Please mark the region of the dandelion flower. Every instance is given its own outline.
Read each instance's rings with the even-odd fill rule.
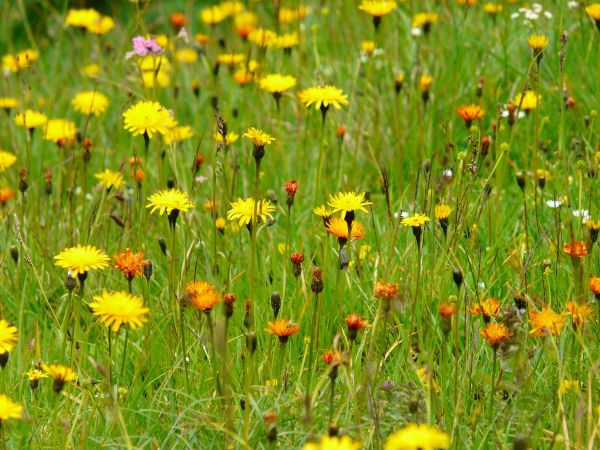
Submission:
[[[150,263],[144,259],[144,250],[136,253],[129,248],[126,248],[125,252],[121,252],[113,257],[114,259],[114,264],[115,268],[121,271],[127,280],[131,280],[137,276],[143,275],[144,267],[148,266]]]
[[[268,328],[265,330],[270,334],[277,336],[282,344],[286,343],[288,341],[289,337],[296,333],[300,330],[300,325],[294,323],[289,320],[285,319],[279,319],[268,323]]]
[[[271,136],[265,132],[256,128],[252,127],[247,129],[243,136],[252,141],[255,147],[263,147],[267,145],[272,143],[275,139]]]
[[[328,205],[333,208],[333,213],[340,211],[340,212],[345,213],[357,211],[362,211],[368,213],[366,206],[371,205],[371,203],[365,199],[365,193],[363,192],[357,194],[356,192],[339,192],[334,196],[330,195],[329,198]]]
[[[145,207],[151,208],[150,213],[152,214],[158,211],[159,215],[167,214],[168,215],[177,214],[180,212],[185,212],[194,206],[187,193],[175,188],[171,188],[173,189],[163,190],[151,195],[148,199],[149,203]]]
[[[1,150],[0,151],[0,173],[4,172],[7,169],[13,165],[14,165],[17,159],[15,155],[11,153]]]
[[[381,22],[382,17],[394,11],[397,7],[397,3],[392,0],[363,0],[361,4],[358,7],[358,9],[364,12],[373,17],[373,23],[376,29],[378,28]]]
[[[296,78],[290,75],[272,74],[268,74],[259,80],[259,87],[263,90],[272,94],[278,104],[279,100],[284,92],[294,87],[297,83]]]
[[[224,53],[226,54],[221,54],[217,56],[217,63],[225,65],[232,67],[243,62],[246,58],[244,54],[240,53]]]
[[[541,101],[541,96],[538,94],[537,96],[532,90],[528,90],[523,94],[519,93],[514,97],[513,103],[521,110],[527,112],[531,110],[536,109],[538,105]]]
[[[264,222],[268,219],[274,219],[272,214],[276,209],[269,200],[262,199],[256,202],[254,198],[249,197],[245,199],[238,198],[236,202],[231,203],[231,208],[227,214],[227,218],[231,221],[239,221],[239,226],[248,225],[255,222]]]
[[[46,115],[40,112],[35,111],[28,109],[24,112],[20,113],[15,116],[15,124],[30,129],[42,127],[48,120]]]
[[[505,324],[499,323],[489,323],[482,329],[480,333],[483,338],[487,340],[491,347],[496,350],[501,343],[509,339],[511,334]]]
[[[54,381],[53,388],[56,393],[60,393],[64,387],[65,383],[70,382],[77,380],[77,374],[70,367],[59,364],[43,364],[42,368]]]
[[[93,315],[100,317],[101,321],[114,332],[118,332],[122,325],[127,325],[132,329],[136,329],[140,327],[149,320],[147,316],[150,308],[144,307],[142,298],[125,292],[117,292],[111,293],[105,292],[98,296],[94,296],[93,301],[89,305]]]
[[[202,22],[208,25],[214,26],[226,19],[228,17],[222,7],[218,5],[216,5],[203,8],[200,12],[200,18]]]
[[[18,332],[16,327],[9,324],[5,319],[0,319],[0,355],[5,355],[11,352],[15,348],[18,338]]]
[[[429,217],[423,214],[415,213],[414,215],[404,218],[401,223],[403,226],[415,228],[416,227],[422,227],[426,223],[430,221]]]
[[[183,126],[177,126],[170,128],[168,132],[164,137],[165,144],[170,145],[176,142],[180,142],[191,138],[195,135],[191,127],[187,125]]]
[[[224,138],[222,134],[217,132],[218,133],[214,133],[213,137],[217,142],[222,143],[226,145],[230,145],[237,141],[239,139],[239,135],[237,133],[233,132],[227,132],[227,133]]]
[[[237,34],[243,39],[246,40],[251,32],[255,30],[257,26],[258,22],[258,16],[254,13],[249,11],[245,11],[238,14],[234,17],[234,22]]]
[[[44,139],[59,144],[66,142],[73,142],[76,137],[77,131],[75,122],[63,119],[51,119],[46,122],[44,133]]]
[[[216,305],[222,300],[219,294],[212,285],[205,281],[193,281],[186,286],[185,291],[188,301],[192,308],[199,311],[210,312],[213,308]]]
[[[448,434],[440,430],[436,427],[426,424],[408,424],[408,425],[389,436],[385,443],[384,450],[424,450],[447,449],[450,447],[450,438]]]
[[[10,110],[18,107],[19,105],[19,100],[15,98],[11,97],[1,97],[0,100],[0,109],[3,109],[8,112]]]
[[[318,109],[325,111],[332,105],[337,109],[341,109],[341,107],[349,104],[348,99],[341,89],[331,85],[326,85],[324,86],[317,86],[309,88],[299,92],[298,95],[300,102],[304,104],[307,108],[313,105]]]
[[[327,225],[327,232],[335,236],[339,239],[345,241],[348,239],[348,224],[342,217],[337,217],[330,220]],[[355,220],[353,220],[351,226],[351,240],[364,239],[365,229],[363,225],[359,223]]]
[[[102,172],[100,172],[94,175],[100,182],[100,183],[106,190],[110,190],[114,187],[115,189],[119,189],[123,184],[123,175],[119,172],[114,171],[107,169]]]
[[[23,374],[28,378],[30,387],[32,389],[37,389],[39,382],[40,379],[47,378],[48,374],[37,368],[32,368],[27,372]]]
[[[413,17],[412,22],[412,28],[421,28],[424,34],[428,34],[430,30],[432,25],[438,22],[438,15],[433,13],[418,13]]]
[[[285,53],[290,53],[292,48],[299,44],[299,38],[297,32],[288,33],[284,34],[278,36],[275,45],[276,47],[284,50]]]
[[[78,244],[77,246],[65,249],[54,257],[55,265],[69,270],[72,277],[85,277],[90,270],[98,269],[102,269],[108,266],[110,259],[104,252],[90,245],[84,246]]]
[[[494,16],[498,14],[503,10],[503,6],[501,4],[497,3],[486,3],[483,8],[484,12],[492,16]]]
[[[67,14],[65,21],[66,25],[72,26],[78,28],[86,29],[90,24],[100,19],[101,17],[100,13],[94,9],[88,8],[90,9],[70,9]]]
[[[319,443],[312,442],[306,443],[302,449],[303,450],[359,450],[361,447],[360,443],[353,440],[348,435],[342,436],[335,436],[323,435]]]
[[[109,103],[108,97],[99,92],[93,91],[84,91],[79,93],[73,98],[72,103],[74,109],[82,114],[100,116],[107,110]]]
[[[18,403],[14,402],[8,397],[6,395],[0,394],[0,422],[12,419],[21,419],[23,412],[23,406]]]
[[[262,28],[258,28],[249,33],[248,40],[253,43],[260,47],[270,47],[276,44],[277,40],[277,35],[274,31]]]
[[[134,136],[141,135],[145,135],[150,139],[157,133],[164,135],[168,133],[170,129],[176,125],[175,119],[171,113],[157,102],[147,101],[141,101],[131,107],[123,113],[125,124],[124,128]]]
[[[566,323],[565,319],[563,314],[557,314],[552,310],[551,306],[548,305],[539,311],[530,311],[530,320],[532,327],[530,334],[540,337],[544,337],[548,335],[559,336]]]
[[[600,3],[595,3],[586,7],[585,10],[586,14],[594,21],[598,29],[600,30]]]

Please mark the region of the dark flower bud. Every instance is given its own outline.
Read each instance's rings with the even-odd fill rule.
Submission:
[[[166,256],[166,252],[167,248],[165,239],[163,237],[159,237],[158,239],[158,243],[161,250],[164,255]]]
[[[151,260],[147,260],[147,262],[148,264],[143,267],[143,274],[147,281],[149,281],[153,274],[153,265]]]
[[[522,192],[523,190],[524,192],[525,184],[525,176],[523,172],[518,172],[516,175],[516,180],[518,185]]]
[[[251,355],[256,351],[257,343],[257,338],[255,333],[251,332],[246,335],[246,344],[247,348]]]
[[[314,269],[311,286],[311,290],[316,294],[318,294],[323,291],[322,269],[318,268]]]
[[[67,275],[67,276],[64,283],[65,288],[71,293],[75,288],[77,284],[76,279],[73,277],[69,275]]]
[[[514,436],[513,441],[513,449],[516,450],[528,450],[529,446],[529,438],[526,434],[522,433],[518,433]]]
[[[281,297],[279,292],[278,291],[274,291],[271,295],[270,302],[272,310],[273,310],[274,318],[277,319],[280,310],[281,304]]]
[[[17,264],[19,260],[19,252],[17,247],[13,245],[11,245],[9,250],[11,257],[13,260],[15,264]]]
[[[463,282],[464,278],[463,279],[463,274],[460,268],[454,268],[452,274],[454,283],[458,287],[456,288],[460,288]]]

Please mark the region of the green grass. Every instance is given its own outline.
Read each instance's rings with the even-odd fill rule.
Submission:
[[[17,97],[23,106],[42,110],[51,118],[69,118],[92,143],[90,162],[84,165],[82,145],[60,148],[35,131],[28,145],[24,129],[13,124],[16,111],[1,115],[0,148],[16,154],[18,162],[0,175],[0,187],[10,187],[18,194],[0,209],[0,315],[17,326],[20,338],[0,376],[0,391],[24,406],[24,419],[2,422],[7,448],[246,448],[297,448],[326,433],[331,423],[367,448],[383,448],[388,436],[408,423],[430,423],[450,434],[453,448],[512,448],[515,435],[526,434],[531,448],[596,448],[599,426],[597,302],[587,286],[589,276],[600,276],[600,259],[597,242],[582,261],[584,286],[580,294],[572,261],[562,250],[564,241],[590,241],[588,228],[571,211],[585,208],[596,221],[600,215],[597,110],[600,99],[600,34],[581,6],[570,10],[564,2],[546,2],[553,19],[540,19],[533,28],[509,17],[521,4],[507,5],[494,20],[478,5],[468,8],[451,2],[407,1],[385,18],[376,34],[369,17],[351,0],[332,0],[324,5],[310,0],[311,12],[301,23],[281,24],[280,32],[301,30],[301,43],[288,55],[271,47],[264,54],[237,36],[231,18],[211,30],[198,20],[199,5],[188,2],[114,3],[102,11],[116,19],[116,28],[102,37],[63,26],[67,3],[2,1],[0,48],[7,54],[34,47],[41,55],[32,68],[2,78],[0,97]],[[150,309],[150,322],[128,334],[127,356],[123,358],[125,328],[112,338],[113,356],[109,364],[107,328],[85,306],[102,291],[128,290],[125,278],[114,268],[89,272],[83,299],[65,288],[66,271],[54,265],[53,256],[76,243],[95,245],[111,256],[125,249],[144,250],[154,269],[152,279],[135,278],[132,289]],[[210,98],[218,97],[219,112],[230,130],[242,135],[248,127],[258,127],[275,137],[261,164],[260,195],[278,202],[274,223],[256,229],[256,277],[251,290],[251,241],[248,231],[228,221],[223,234],[214,232],[214,217],[202,204],[216,197],[216,217],[226,217],[230,202],[255,193],[252,144],[244,137],[218,153],[212,136],[217,126]],[[146,32],[168,35],[176,49],[188,46],[174,33],[168,18],[175,9],[187,13],[190,41],[198,31],[226,39],[226,51],[213,38],[192,65],[173,62],[169,87],[144,89],[134,59],[125,59],[132,37]],[[254,84],[239,87],[226,66],[212,74],[217,55],[225,51],[242,53],[260,61],[262,73],[292,74],[298,79],[298,90],[326,82],[342,88],[351,103],[340,110],[329,110],[323,129],[319,111],[304,108],[291,90],[283,96],[279,112],[273,99]],[[338,270],[338,244],[312,210],[340,191],[368,192],[373,205],[355,218],[365,226],[365,240],[351,243],[349,270]],[[171,147],[154,138],[145,156],[143,139],[124,131],[122,113],[141,99],[152,99],[173,110],[179,124],[192,126],[194,137]],[[177,303],[193,279],[204,280],[237,297],[228,327],[227,365],[223,359],[223,305],[212,310],[216,347],[205,316],[184,306],[182,328]],[[568,316],[560,337],[533,337],[527,313],[516,314],[515,295],[525,295],[529,312],[548,304],[561,313],[570,300],[590,303],[595,314],[576,330]],[[534,90],[536,66],[526,39],[536,31],[551,39],[539,68],[540,107],[511,126],[499,115],[505,104],[528,86]],[[488,296],[498,298],[502,309],[494,321],[508,323],[514,336],[500,348],[494,371],[492,349],[479,333],[482,318],[463,312],[464,305]],[[167,186],[167,180],[190,195],[196,207],[177,219],[175,248],[166,217],[149,214],[146,198]],[[33,391],[23,374],[38,362],[72,364],[79,378],[57,396],[47,378]],[[302,325],[284,347],[264,330],[273,316],[269,301],[274,290],[282,294],[281,316]],[[70,103],[76,93],[94,88],[110,97],[107,113],[88,119],[74,111]],[[443,303],[459,304],[458,399],[454,397],[455,369],[453,331],[445,337],[437,307]],[[347,352],[348,364],[340,367],[331,405],[329,369],[319,360],[323,351],[334,348]],[[319,337],[310,359],[310,338],[316,330],[311,279],[315,266],[323,269],[324,290],[319,296]],[[432,220],[423,228],[421,253],[409,228],[402,227],[400,212],[427,214]],[[411,16],[424,10],[440,14],[429,36],[411,37]],[[244,310],[245,299],[254,301],[257,347],[249,365]],[[105,169],[123,172],[127,184],[119,190],[102,191],[93,175]],[[455,108],[474,102],[486,109],[485,118],[467,131]],[[352,346],[343,319],[355,311],[375,325],[360,332]],[[277,28],[272,2],[248,2],[265,28]],[[398,284],[398,296],[390,302],[374,297],[374,283],[381,279]],[[435,219],[434,206],[443,201],[453,208],[446,238]],[[141,155],[145,177],[138,193],[131,181],[128,159]],[[295,178],[300,186],[289,220],[284,183]],[[422,74],[433,75],[430,101],[423,103],[417,82]],[[289,257],[294,250],[306,254],[301,277],[294,279]],[[360,41],[373,39],[384,53],[361,59]],[[244,397],[246,372],[252,377],[246,431],[240,402]],[[277,441],[269,443],[264,416],[276,412]],[[81,68],[94,62],[102,66],[98,79],[84,78]],[[311,422],[304,420],[308,370],[311,374]],[[206,159],[197,174],[208,181],[195,183],[191,167],[197,153]],[[578,389],[559,396],[557,392],[562,380],[577,380]],[[439,390],[420,382],[417,369],[427,368]],[[535,165],[551,174],[542,190],[536,183]],[[562,76],[577,107],[563,107]],[[180,336],[183,330],[189,359],[187,387]],[[460,291],[452,280],[452,270],[460,267],[465,279]],[[396,95],[393,78],[402,71],[406,76],[402,91]],[[489,153],[482,156],[480,141],[485,134],[492,137]],[[27,191],[19,192],[20,168],[27,169]],[[561,34],[569,34],[561,76]],[[387,170],[390,211],[387,207],[381,170]],[[45,194],[45,170],[53,172],[51,195]],[[220,397],[215,378],[231,380]],[[526,187],[522,193],[515,176],[524,172]],[[562,199],[560,209],[548,208],[546,200]],[[341,124],[347,129],[343,142],[335,134]],[[320,184],[316,189],[321,151],[323,162]],[[193,95],[192,80],[200,84],[199,96]],[[443,169],[453,170],[452,179],[443,179]],[[482,96],[477,96],[478,79],[483,79]],[[18,249],[18,263],[11,258],[11,248]],[[166,240],[166,255],[160,249],[159,238]],[[226,409],[231,408],[232,424],[226,422]],[[496,384],[492,410],[490,384]],[[74,331],[78,341],[71,361]],[[110,216],[123,220],[122,228]]]

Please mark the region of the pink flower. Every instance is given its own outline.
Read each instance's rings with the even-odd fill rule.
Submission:
[[[137,36],[132,39],[133,48],[134,48],[133,52],[128,52],[125,58],[129,58],[135,55],[140,56],[144,56],[158,54],[163,50],[158,43],[152,38],[150,39],[146,39],[142,36]]]

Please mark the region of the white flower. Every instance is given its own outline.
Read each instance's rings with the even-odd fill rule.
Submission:
[[[549,200],[547,201],[546,202],[547,206],[548,206],[551,208],[558,208],[562,206],[562,202],[559,200]]]
[[[448,168],[449,169],[444,169],[442,173],[443,173],[444,176],[448,178],[452,178],[453,174],[453,173],[452,169]]]
[[[570,9],[573,9],[578,8],[579,4],[577,1],[569,1],[567,4]]]
[[[552,19],[553,15],[549,11],[545,11],[547,12],[544,12],[544,16],[549,19]]]
[[[510,15],[511,19],[514,19],[512,20],[519,18],[519,13],[517,12]]]
[[[419,27],[415,27],[411,29],[411,34],[413,37],[417,37],[421,36],[422,32],[421,28]]]
[[[580,210],[572,210],[574,211],[572,213],[574,217],[582,217],[583,223],[585,223],[590,217],[589,211],[584,209]]]

